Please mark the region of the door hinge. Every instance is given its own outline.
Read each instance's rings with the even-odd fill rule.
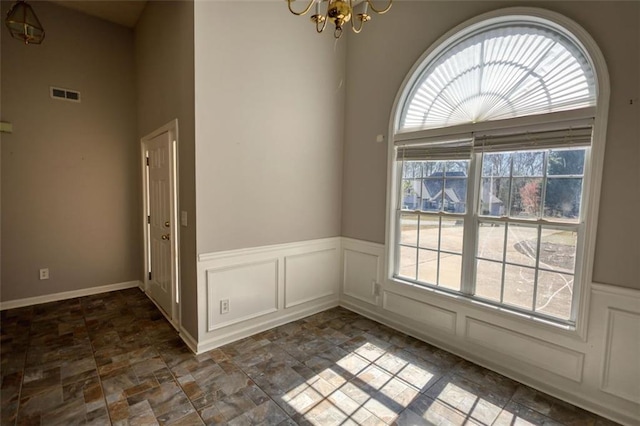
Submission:
[[[150,271],[148,274],[148,279],[151,280],[152,278],[152,274]]]
[[[149,161],[149,157],[146,157],[146,164],[148,167],[150,162]]]
[[[150,224],[151,222],[149,214],[147,217],[147,223]]]

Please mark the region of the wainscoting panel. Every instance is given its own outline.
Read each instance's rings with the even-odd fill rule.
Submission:
[[[458,297],[422,287],[391,280],[382,269],[387,262],[384,245],[343,238],[342,249],[343,275],[340,304],[349,309],[458,355],[525,384],[623,424],[640,426],[640,309],[640,291],[594,283],[586,286],[585,291],[589,292],[589,311],[583,313],[587,318],[586,332],[580,333],[571,329],[529,320]],[[372,282],[378,283],[381,296],[376,299]]]
[[[290,308],[294,306],[336,294],[339,288],[339,268],[338,262],[339,250],[335,247],[327,249],[301,254],[285,256],[285,308]]]
[[[466,336],[469,341],[518,360],[572,380],[578,382],[582,381],[584,354],[570,350],[554,344],[536,339],[528,336],[471,318],[467,318],[466,327]]]
[[[601,391],[603,395],[623,401],[630,407],[635,410],[636,424],[640,424],[640,291],[597,284],[592,284],[592,290],[590,319],[588,340],[594,344],[594,356],[590,358],[587,371],[592,372],[591,380]]]
[[[455,334],[456,330],[456,322],[457,316],[456,312],[451,311],[426,303],[421,302],[399,295],[385,291],[383,299],[383,308],[397,314],[405,316],[424,324],[449,334]]]
[[[219,346],[338,305],[340,282],[340,238],[323,239],[221,252],[199,254],[198,259],[198,308],[199,330],[195,351],[199,353]],[[221,303],[228,300],[230,312],[222,313]]]
[[[207,306],[208,332],[221,328],[274,312],[278,311],[278,259],[277,259],[207,270]],[[229,309],[227,313],[222,312],[222,302],[227,300]]]
[[[616,309],[609,309],[603,370],[602,389],[607,392],[633,402],[640,402],[640,314]]]
[[[369,304],[377,305],[380,292],[380,284],[382,277],[382,269],[384,250],[383,246],[376,245],[369,243],[364,243],[353,240],[343,239],[342,265],[343,269],[343,294]]]

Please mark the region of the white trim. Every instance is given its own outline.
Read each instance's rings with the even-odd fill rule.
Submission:
[[[171,292],[171,305],[170,322],[178,329],[181,324],[180,294],[181,293],[180,268],[180,223],[178,215],[179,207],[179,160],[178,156],[179,134],[178,119],[176,118],[144,136],[140,139],[142,183],[143,196],[142,200],[143,206],[142,224],[143,230],[144,266],[143,287],[148,296],[149,284],[149,267],[148,263],[149,251],[148,244],[149,238],[147,218],[149,214],[147,203],[148,191],[146,155],[145,155],[147,143],[156,137],[165,133],[169,133],[171,141],[169,151],[171,177],[170,190],[170,208],[171,238],[171,271],[172,275]]]
[[[577,311],[574,334],[582,341],[586,340],[589,313],[590,285],[592,278],[599,205],[600,189],[603,169],[610,90],[608,69],[602,53],[590,34],[574,21],[558,13],[539,8],[523,7],[509,7],[482,14],[463,22],[444,34],[428,47],[407,73],[395,97],[390,117],[388,130],[389,140],[394,142],[396,137],[414,137],[421,132],[404,136],[396,133],[401,117],[403,105],[423,67],[433,60],[442,47],[461,34],[466,34],[483,25],[486,20],[510,19],[508,17],[527,17],[553,24],[585,51],[597,78],[597,97],[591,153],[585,165],[584,189],[582,202],[585,207],[582,214],[585,219],[580,259],[576,259],[576,283],[579,277],[580,285],[576,285],[573,307]],[[395,142],[388,144],[386,222],[385,243],[385,278],[391,281],[395,265],[395,257],[397,237],[395,217],[398,194],[396,184],[399,178],[395,165]],[[591,108],[549,116],[569,118],[573,114],[584,115]],[[442,130],[455,133],[453,127]],[[470,126],[462,126],[461,129],[468,130]],[[435,128],[429,135],[440,130]]]
[[[405,132],[396,134],[393,138],[395,145],[415,143],[424,143],[422,141],[450,139],[454,140],[471,138],[473,133],[482,135],[507,134],[514,132],[524,132],[532,130],[539,131],[561,129],[572,127],[580,127],[592,124],[592,120],[596,113],[596,107],[586,107],[577,109],[544,114],[530,115],[512,118],[482,122],[457,125],[448,127]]]
[[[13,300],[0,302],[0,311],[10,309],[18,308],[35,305],[57,301],[66,300],[75,298],[121,290],[138,287],[142,290],[142,282],[138,280],[130,281],[106,285],[70,291],[62,292],[39,296]]]
[[[574,331],[511,314],[495,308],[488,308],[472,300],[419,286],[383,281],[381,291],[384,299],[395,293],[399,297],[397,306],[375,303],[345,293],[345,289],[352,285],[362,285],[375,271],[372,263],[352,270],[350,275],[344,275],[340,296],[340,305],[355,312],[441,348],[553,396],[624,424],[638,424],[636,414],[640,408],[640,400],[630,383],[640,382],[640,369],[635,368],[635,352],[628,351],[628,342],[636,340],[634,319],[640,316],[640,289],[623,288],[595,282],[585,287],[591,290],[591,318],[585,339],[580,338]],[[354,250],[376,257],[381,255],[382,245],[343,238],[343,253]],[[607,320],[612,312],[623,312],[621,323]]]
[[[315,245],[339,244],[342,237],[330,237],[327,238],[305,241],[294,242],[263,246],[245,248],[219,252],[204,253],[198,255],[198,261],[199,263],[224,259],[248,255],[254,255],[278,251],[293,250],[302,248],[306,249]]]
[[[197,354],[198,343],[196,339],[184,328],[180,326],[179,332],[179,336],[191,351],[195,354]]]
[[[273,258],[264,260],[248,262],[240,264],[214,268],[208,268],[206,271],[207,317],[207,332],[211,332],[223,328],[276,312],[278,311],[279,291],[279,264],[280,262],[278,258]],[[274,267],[273,285],[274,295],[274,305],[262,310],[252,312],[246,315],[219,322],[215,322],[216,316],[216,312],[219,307],[212,298],[215,287],[212,283],[212,278],[213,274],[223,272],[228,272],[255,266],[268,266],[270,265]]]
[[[221,346],[253,335],[306,317],[341,305],[338,300],[332,300],[324,303],[311,306],[311,307],[288,314],[281,315],[277,317],[255,325],[248,326],[225,333],[218,334],[214,337],[198,342],[195,353],[198,354],[214,349]]]
[[[340,270],[341,236],[321,239],[210,253],[201,253],[198,257],[197,271],[198,305],[198,351],[219,346],[280,324],[295,320],[339,304]],[[224,299],[229,299],[231,310],[224,314],[219,314],[219,302]],[[221,274],[215,283],[211,279],[211,275]],[[271,268],[255,266],[268,264],[276,265]]]
[[[602,294],[616,296],[624,298],[630,298],[637,299],[637,303],[640,303],[640,285],[638,289],[623,287],[616,286],[609,284],[599,283],[593,282],[591,285],[592,292]]]
[[[629,425],[638,425],[634,410],[625,410],[617,409],[598,398],[598,395],[580,394],[551,385],[542,377],[531,376],[502,357],[496,357],[494,353],[479,347],[467,348],[452,345],[451,340],[446,337],[413,325],[400,319],[392,318],[388,315],[382,315],[374,309],[356,304],[342,299],[340,306],[357,313],[365,317],[440,348],[493,371],[552,396],[601,416]]]

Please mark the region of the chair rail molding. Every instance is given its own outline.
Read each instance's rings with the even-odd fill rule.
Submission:
[[[195,352],[199,353],[288,322],[293,321],[338,305],[340,284],[340,237],[330,238],[212,253],[203,253],[198,256],[198,307],[199,329]]]

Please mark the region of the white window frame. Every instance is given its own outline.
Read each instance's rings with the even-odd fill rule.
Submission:
[[[402,281],[394,278],[396,255],[398,244],[396,213],[399,192],[398,187],[402,174],[395,157],[395,142],[418,138],[425,141],[443,138],[468,137],[475,132],[493,129],[525,128],[530,125],[539,128],[540,116],[526,116],[509,119],[454,126],[446,128],[432,129],[397,135],[403,106],[421,72],[438,54],[461,38],[486,26],[488,19],[492,22],[508,22],[522,18],[551,24],[583,48],[591,62],[596,78],[596,107],[545,114],[545,123],[557,121],[569,123],[573,120],[582,121],[587,118],[593,118],[593,129],[592,144],[585,160],[585,171],[582,202],[582,241],[576,259],[574,289],[577,293],[572,308],[575,312],[575,325],[571,327],[560,327],[560,323],[537,321],[529,321],[532,324],[568,332],[585,340],[586,334],[598,216],[598,211],[604,158],[610,91],[609,75],[604,57],[592,37],[577,23],[561,14],[540,8],[514,7],[494,11],[477,16],[453,28],[433,43],[414,64],[407,74],[394,101],[389,126],[387,201],[387,223],[385,241],[385,276],[390,285],[398,284],[407,285]],[[452,294],[432,288],[413,285],[427,294],[434,292],[445,296]],[[452,303],[473,303],[476,307],[475,299],[461,297],[451,296]],[[463,270],[462,289],[473,277],[469,272]],[[474,204],[468,204],[466,219],[475,208]],[[510,316],[512,311],[505,307],[498,310]],[[466,251],[463,256],[475,256],[475,246],[472,252]],[[470,185],[472,182],[474,170],[469,170]],[[521,318],[522,314],[511,316]]]

